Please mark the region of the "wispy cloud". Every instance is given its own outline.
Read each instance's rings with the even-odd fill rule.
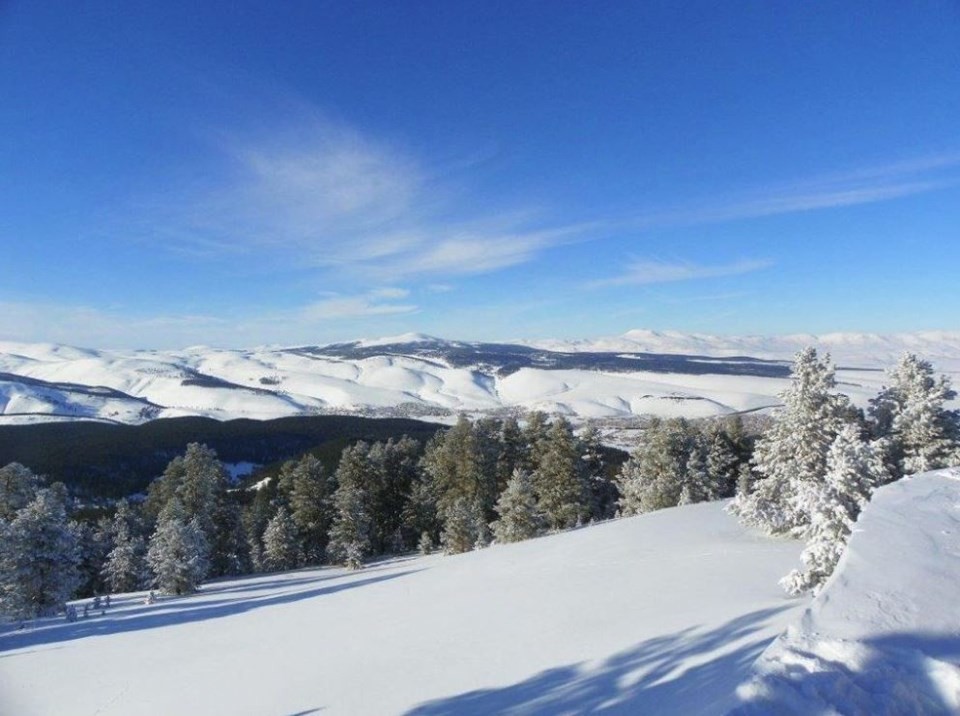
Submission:
[[[641,229],[681,225],[697,225],[883,202],[933,191],[960,183],[960,179],[953,170],[960,166],[960,153],[949,152],[859,168],[767,187],[762,190],[706,200],[681,207],[651,210],[627,221],[623,225]]]
[[[192,343],[236,347],[273,342],[291,344],[323,340],[320,335],[331,335],[336,326],[349,327],[344,336],[356,337],[356,331],[365,330],[368,322],[417,313],[420,307],[408,300],[409,291],[401,288],[387,287],[356,294],[332,294],[307,304],[286,309],[261,312],[245,312],[238,316],[193,314],[171,315],[138,315],[117,309],[42,303],[0,301],[0,340],[51,342],[101,348],[181,348]]]
[[[337,295],[303,306],[295,312],[298,320],[317,322],[355,318],[412,313],[419,309],[416,305],[409,303],[397,303],[397,301],[408,297],[409,291],[402,289],[379,289],[360,295],[347,296]]]
[[[456,184],[440,168],[430,167],[402,150],[326,120],[310,112],[304,112],[286,129],[258,135],[220,135],[215,143],[220,155],[207,185],[165,195],[154,210],[141,213],[135,226],[124,229],[170,250],[213,259],[258,255],[273,263],[333,270],[360,278],[368,284],[414,276],[451,276],[484,273],[525,262],[545,249],[583,233],[588,226],[557,225],[539,220],[538,213],[529,207],[505,207],[480,213],[467,207]]]
[[[652,260],[634,260],[628,264],[626,271],[617,276],[593,281],[585,285],[589,288],[597,288],[628,285],[644,285],[688,281],[745,274],[765,269],[773,265],[770,260],[743,260],[728,264],[714,265],[706,265],[687,262],[668,262]]]

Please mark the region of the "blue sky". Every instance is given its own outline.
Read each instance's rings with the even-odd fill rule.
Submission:
[[[454,338],[593,337],[640,327],[716,333],[960,330],[960,50],[960,7],[954,2],[517,2],[295,2],[36,3],[15,1],[0,6],[0,338],[111,347],[241,346],[268,343],[314,343],[417,331]]]

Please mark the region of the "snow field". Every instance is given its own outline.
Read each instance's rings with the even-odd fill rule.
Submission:
[[[293,713],[370,714],[573,713],[603,709],[608,713],[722,713],[753,660],[807,601],[786,599],[775,582],[798,561],[800,543],[768,539],[742,529],[719,502],[672,509],[456,556],[407,557],[381,562],[354,573],[326,568],[218,582],[189,597],[164,598],[149,607],[134,596],[120,598],[107,614],[76,622],[42,622],[24,632],[0,632],[0,712],[19,714],[288,714]]]

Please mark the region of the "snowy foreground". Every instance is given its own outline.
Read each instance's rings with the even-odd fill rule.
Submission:
[[[886,714],[960,714],[960,566],[960,468],[922,474],[879,489],[863,513],[838,568],[807,612],[766,651],[756,666],[756,676],[737,691],[744,703],[737,714]]]
[[[134,595],[118,598],[107,613],[69,624],[61,620],[0,634],[0,714],[36,714],[347,714],[638,713],[713,714],[731,709],[736,685],[749,677],[751,664],[809,601],[785,598],[776,580],[796,565],[801,544],[746,532],[718,503],[682,507],[463,555],[402,558],[379,563],[356,573],[329,568],[219,582],[188,598],[166,598],[149,607]]]

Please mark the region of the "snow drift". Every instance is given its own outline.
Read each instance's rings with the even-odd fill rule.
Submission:
[[[801,619],[774,642],[757,662],[754,677],[737,690],[742,703],[733,713],[743,715],[778,713],[785,716],[811,714],[960,714],[960,481],[960,468],[915,475],[879,489],[865,508],[836,571]]]

